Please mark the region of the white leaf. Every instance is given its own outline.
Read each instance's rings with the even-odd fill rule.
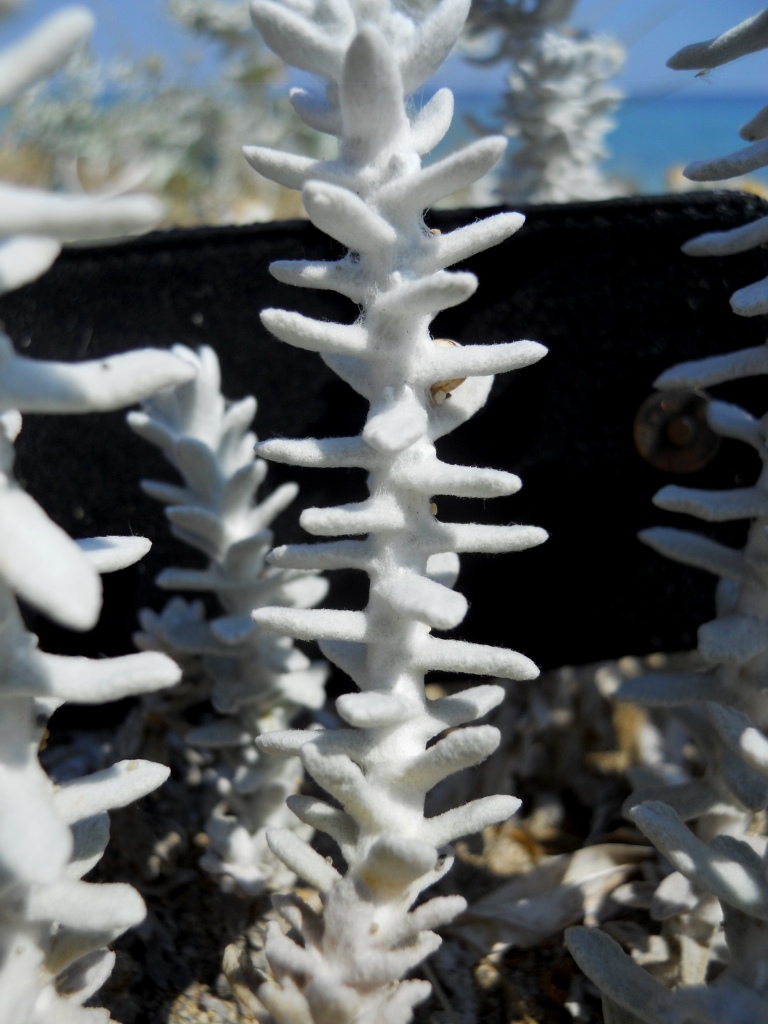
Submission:
[[[349,248],[359,252],[376,251],[392,247],[397,239],[397,233],[393,227],[352,191],[332,184],[311,180],[303,187],[302,198],[309,217],[317,227]]]
[[[60,785],[53,797],[57,812],[66,823],[70,824],[103,811],[123,807],[141,798],[159,787],[169,777],[170,769],[163,765],[143,760],[126,760],[115,764],[108,768]]]
[[[47,192],[43,190],[0,183],[0,236],[40,236],[64,242],[104,240],[143,232],[154,226],[163,217],[164,207],[158,199],[149,195],[130,195],[107,199]]]
[[[37,361],[14,354],[0,365],[0,401],[5,408],[16,408],[23,412],[52,413],[82,413],[115,410],[142,400],[160,389],[184,383],[194,376],[194,369],[170,353],[152,349],[143,349],[101,359],[76,363]]]
[[[101,583],[88,558],[59,526],[53,523],[32,498],[10,481],[0,487],[0,515],[4,524],[0,536],[0,574],[15,593],[55,621],[72,629],[90,630],[97,621],[101,605]]]
[[[72,6],[63,9],[48,17],[21,40],[0,52],[0,105],[7,105],[22,91],[38,81],[47,78],[63,64],[80,44],[92,33],[95,23],[93,15],[84,7]]]
[[[271,850],[278,857],[297,875],[322,892],[330,890],[340,879],[339,873],[320,855],[293,833],[286,829],[270,829],[266,835]]]
[[[108,536],[76,540],[76,544],[85,554],[93,568],[100,574],[110,573],[131,566],[140,560],[151,549],[151,542],[147,538],[136,536],[121,537],[117,536]]]
[[[9,291],[37,279],[49,269],[59,254],[62,245],[55,239],[31,236],[16,236],[0,245],[0,294]]]
[[[669,67],[677,70],[688,69],[711,68],[720,66],[744,55],[758,51],[768,46],[768,11],[763,11],[747,19],[713,39],[688,45],[675,53],[667,62]]]
[[[419,155],[426,155],[443,139],[450,127],[454,111],[454,98],[450,89],[442,88],[435,93],[428,102],[424,105],[411,123],[411,136],[414,147]]]

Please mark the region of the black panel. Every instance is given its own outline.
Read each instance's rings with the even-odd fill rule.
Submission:
[[[662,522],[682,526],[685,518],[661,513],[649,501],[659,487],[671,482],[724,488],[753,481],[758,469],[754,454],[735,443],[724,444],[709,466],[685,477],[653,470],[634,450],[631,422],[658,373],[675,362],[764,342],[765,318],[742,319],[730,313],[729,293],[768,272],[764,250],[720,260],[685,257],[679,245],[699,232],[738,225],[768,212],[768,204],[752,195],[701,194],[530,209],[524,229],[504,244],[467,262],[481,280],[475,297],[438,317],[433,333],[467,343],[530,338],[545,342],[551,353],[539,365],[498,379],[485,410],[440,444],[443,459],[514,470],[525,482],[519,496],[485,503],[438,498],[439,517],[542,524],[552,533],[548,545],[519,555],[465,557],[459,587],[472,602],[469,617],[452,635],[517,648],[546,666],[694,645],[696,626],[711,615],[712,578],[666,561],[635,541],[637,529]],[[278,285],[266,271],[271,259],[335,256],[339,250],[305,221],[260,226],[157,233],[123,246],[66,251],[46,277],[1,299],[0,314],[19,349],[33,358],[91,358],[143,345],[211,344],[220,356],[227,396],[257,395],[259,436],[319,436],[358,432],[365,404],[314,356],[276,342],[260,325],[259,310],[271,304],[329,318],[355,319],[356,309],[337,296]],[[164,598],[150,582],[160,568],[195,557],[170,538],[159,507],[138,490],[139,477],[172,478],[172,472],[155,451],[125,428],[123,414],[80,417],[27,417],[18,445],[18,476],[51,515],[75,536],[134,532],[152,537],[155,546],[142,565],[107,579],[107,598],[100,626],[83,639],[34,621],[48,649],[111,654],[128,652],[137,602],[159,608]],[[296,507],[276,522],[278,541],[305,539],[296,522],[301,508],[363,497],[362,473],[309,471],[273,467],[264,492],[285,479],[297,479],[303,488]],[[765,410],[761,379],[718,392],[740,397],[757,413]],[[342,580],[335,587],[335,601],[354,607],[364,598],[364,585]],[[477,218],[478,210],[432,214],[429,223],[444,230]],[[738,544],[743,530],[739,524],[710,531]]]

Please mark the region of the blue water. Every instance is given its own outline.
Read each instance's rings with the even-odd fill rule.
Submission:
[[[765,98],[745,96],[682,96],[674,94],[666,97],[644,96],[627,98],[613,115],[617,127],[605,140],[610,156],[604,165],[607,173],[630,181],[639,193],[652,194],[668,191],[664,175],[672,165],[682,165],[694,160],[725,155],[746,145],[738,134],[739,127],[754,116],[765,103]],[[493,123],[493,109],[498,97],[479,95],[458,95],[456,99],[456,115],[453,126],[443,145],[448,150],[475,137],[464,120],[468,114],[483,123]],[[768,183],[768,170],[753,175]]]

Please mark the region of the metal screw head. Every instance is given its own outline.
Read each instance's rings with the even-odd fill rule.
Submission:
[[[641,405],[634,420],[633,433],[635,445],[641,456],[655,468],[669,473],[692,473],[706,466],[718,451],[721,439],[710,427],[706,415],[709,398],[699,391],[659,391],[652,393]]]

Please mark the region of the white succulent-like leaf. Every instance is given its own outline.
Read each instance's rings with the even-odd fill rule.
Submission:
[[[768,163],[768,141],[760,140],[746,147],[724,156],[708,160],[701,160],[690,163],[684,169],[684,175],[694,181],[719,181],[747,174],[763,167]]]
[[[729,230],[723,231],[709,232],[695,237],[681,247],[683,252],[691,256],[724,256],[741,253],[768,241],[768,217],[764,217],[757,220]]]
[[[538,528],[443,523],[434,517],[433,498],[443,494],[480,498],[513,494],[521,487],[518,477],[492,469],[444,464],[432,444],[483,406],[495,373],[529,366],[546,353],[535,341],[473,346],[431,337],[427,327],[436,314],[467,299],[478,285],[473,275],[445,268],[511,235],[523,223],[520,214],[501,215],[444,236],[425,231],[422,211],[445,195],[470,185],[500,159],[506,143],[500,137],[481,140],[424,167],[420,157],[449,129],[452,101],[444,90],[411,119],[404,101],[446,55],[467,13],[467,0],[443,0],[418,16],[386,1],[310,0],[309,4],[258,0],[251,8],[269,46],[295,65],[324,78],[326,100],[307,90],[294,96],[295,107],[308,124],[339,135],[339,159],[312,161],[261,148],[246,151],[250,164],[268,177],[301,190],[310,220],[349,250],[335,261],[280,261],[271,270],[283,283],[337,290],[361,306],[355,323],[332,323],[284,309],[266,309],[261,321],[279,340],[316,354],[370,403],[358,438],[273,440],[259,445],[259,456],[310,467],[363,468],[369,473],[369,496],[363,500],[303,511],[299,523],[321,542],[277,548],[269,561],[283,572],[344,568],[362,569],[371,577],[366,609],[317,609],[298,602],[254,606],[251,616],[259,631],[320,642],[324,654],[350,675],[361,691],[342,695],[336,706],[347,727],[322,734],[285,729],[260,735],[255,746],[264,755],[296,756],[338,807],[318,798],[293,798],[290,804],[305,823],[325,830],[339,845],[349,871],[343,876],[289,830],[268,832],[270,846],[292,870],[323,890],[325,910],[320,921],[286,908],[286,919],[304,944],[271,927],[265,949],[275,979],[260,990],[259,998],[277,1021],[404,1023],[424,989],[399,980],[440,942],[431,929],[458,912],[458,901],[425,903],[411,914],[410,905],[451,866],[439,851],[454,839],[503,821],[519,808],[518,799],[498,794],[425,819],[423,802],[429,789],[452,773],[482,762],[500,741],[493,726],[469,725],[497,704],[504,691],[489,684],[476,693],[427,702],[423,674],[434,669],[533,680],[539,671],[525,655],[499,648],[433,637],[428,630],[454,628],[466,614],[467,600],[454,590],[459,551],[523,550],[547,538]]]
[[[0,243],[0,293],[15,289],[40,277],[51,267],[61,251],[61,244],[56,239],[22,235]]]
[[[178,345],[172,352],[195,373],[194,379],[150,398],[139,413],[129,415],[129,423],[140,436],[159,447],[178,472],[183,484],[145,483],[143,488],[170,507],[165,511],[177,538],[203,552],[209,561],[203,569],[167,568],[158,575],[157,584],[164,589],[215,593],[222,611],[206,619],[201,611],[169,603],[163,624],[151,622],[160,631],[165,648],[182,658],[199,655],[207,675],[211,701],[218,716],[190,732],[186,741],[214,752],[214,773],[223,795],[206,822],[210,845],[201,866],[250,895],[291,882],[292,874],[270,851],[267,839],[269,829],[286,828],[307,839],[309,831],[284,804],[301,784],[301,762],[294,756],[279,762],[253,759],[253,742],[268,730],[283,729],[298,708],[319,709],[325,702],[324,685],[327,669],[323,662],[311,663],[285,635],[270,639],[251,613],[271,601],[290,611],[309,609],[324,598],[328,585],[313,566],[270,567],[267,562],[272,542],[271,522],[296,498],[297,486],[284,483],[260,501],[256,493],[266,474],[266,464],[253,454],[255,437],[249,429],[257,406],[252,397],[229,403],[221,393],[221,371],[214,351],[206,346],[196,352]]]
[[[113,199],[50,193],[43,190],[0,183],[0,236],[39,236],[64,242],[108,239],[146,231],[157,223],[163,213],[163,207],[159,200],[149,195],[135,195],[118,197]]]
[[[0,403],[6,408],[18,409],[22,412],[51,413],[79,413],[115,410],[142,400],[160,389],[183,383],[191,379],[194,370],[172,354],[152,349],[145,349],[81,363],[62,363],[32,360],[14,353],[7,338],[0,338],[3,348],[2,361],[0,365]]]
[[[750,53],[758,51],[768,46],[768,11],[761,11],[711,40],[688,45],[675,53],[668,61],[668,66],[676,70],[689,69],[693,70],[717,67]]]
[[[620,194],[621,184],[607,180],[599,164],[605,158],[604,136],[613,126],[609,115],[623,97],[610,81],[621,69],[624,55],[622,47],[610,37],[574,30],[563,24],[573,8],[572,0],[527,3],[513,2],[479,2],[472,5],[465,51],[472,62],[485,66],[508,61],[505,92],[494,114],[494,127],[517,141],[498,173],[494,193],[503,202],[557,202],[598,199]],[[493,128],[482,125],[484,135]]]
[[[597,929],[574,927],[566,930],[566,942],[579,967],[595,982],[608,999],[629,1012],[630,1016],[623,1019],[624,1024],[628,1024],[633,1018],[646,1024],[669,1024],[676,1019],[674,1012],[673,996],[662,984],[633,962],[613,939]],[[614,1017],[615,1024],[622,1024],[622,1018]]]
[[[748,376],[768,374],[768,345],[760,345],[755,347],[680,364],[665,371],[654,381],[654,385],[661,389],[693,389],[706,387]]]
[[[0,513],[4,526],[0,534],[0,576],[6,585],[27,602],[61,624],[73,629],[88,630],[95,626],[101,607],[101,586],[97,571],[88,558],[60,527],[53,522],[33,499],[8,478],[0,478]]]
[[[305,843],[288,830],[272,830],[267,833],[267,840],[273,852],[299,876],[322,892],[330,890],[340,877],[339,873],[322,857]]]
[[[747,764],[763,775],[768,777],[768,738],[752,724],[749,718],[734,708],[712,702],[707,705],[707,712],[718,733],[733,751],[741,756]]]
[[[763,314],[768,310],[768,279],[763,279],[738,290],[731,295],[730,304],[734,313],[741,316],[755,316]]]
[[[121,570],[138,562],[151,548],[151,542],[146,538],[135,536],[121,537],[110,536],[83,539],[76,541],[77,546],[84,552],[90,563],[98,573],[103,574]]]
[[[50,16],[22,39],[0,51],[0,105],[7,105],[28,87],[48,77],[64,63],[81,43],[91,35],[95,25],[94,17],[87,8],[74,5],[63,9]]]
[[[170,769],[165,766],[151,762],[134,760],[121,762],[89,776],[61,784],[53,796],[57,812],[63,821],[70,824],[105,810],[125,806],[158,788],[169,777]]]
[[[470,943],[483,955],[500,946],[529,949],[565,928],[585,919],[591,923],[600,918],[601,911],[615,889],[636,873],[648,856],[647,848],[613,844],[603,844],[584,848],[574,853],[549,857],[530,871],[518,875],[469,906],[461,918],[452,925],[451,931]]]

